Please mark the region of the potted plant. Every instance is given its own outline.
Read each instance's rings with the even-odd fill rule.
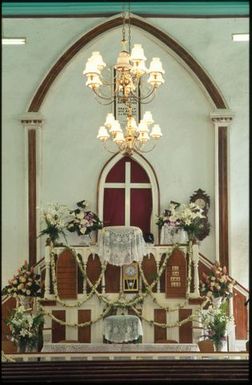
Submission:
[[[64,205],[54,204],[50,204],[46,210],[42,210],[42,224],[46,226],[40,233],[38,237],[40,237],[44,235],[48,235],[47,243],[51,243],[55,246],[58,241],[62,234],[67,244],[67,242],[64,230],[66,225],[65,223],[69,214],[69,209]]]
[[[202,274],[202,278],[200,281],[200,289],[201,295],[204,295],[210,298],[217,307],[224,299],[228,299],[232,297],[233,293],[233,286],[237,283],[232,278],[228,276],[226,267],[221,267],[218,261],[216,261],[208,275],[204,273]]]
[[[30,268],[26,260],[23,265],[18,269],[17,274],[14,275],[12,279],[8,280],[8,284],[2,290],[2,294],[11,296],[16,297],[19,302],[23,303],[24,306],[31,306],[31,300],[35,297],[42,297],[40,274],[36,274],[33,267]]]
[[[204,330],[203,338],[212,341],[215,347],[215,351],[221,351],[223,347],[223,343],[226,341],[227,335],[231,329],[233,322],[233,317],[227,314],[227,309],[228,303],[226,301],[221,303],[220,307],[215,307],[211,306],[206,310],[202,310],[199,314],[199,320]]]
[[[40,334],[41,328],[44,322],[44,318],[42,313],[33,314],[23,306],[19,306],[12,311],[10,317],[6,321],[6,322],[10,329],[10,338],[17,346],[18,352],[22,353],[24,352],[31,351],[38,348],[38,344],[40,340]]]
[[[203,213],[203,209],[200,208],[197,204],[193,203],[189,203],[188,205],[184,204],[180,205],[178,217],[180,221],[180,228],[184,229],[187,233],[189,241],[193,241],[201,239],[200,238],[200,233],[202,229],[201,226],[203,225],[202,223],[202,219],[206,217]],[[207,236],[209,232],[209,228],[208,231]]]
[[[76,203],[77,207],[76,209],[70,211],[70,219],[66,224],[66,229],[70,232],[75,232],[80,236],[85,235],[89,235],[89,240],[87,243],[91,242],[90,241],[90,236],[92,232],[102,228],[102,223],[97,215],[93,212],[89,210],[87,210],[87,204],[85,200]]]

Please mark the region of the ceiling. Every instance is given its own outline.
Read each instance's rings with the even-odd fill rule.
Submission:
[[[201,16],[205,17],[218,16],[249,16],[249,1],[205,1],[183,2],[185,1],[155,2],[149,1],[145,2],[131,1],[132,2],[118,1],[114,2],[104,1],[99,2],[14,2],[2,2],[2,17],[29,16],[42,16],[62,16],[66,15],[76,16],[103,15],[111,15],[122,12],[124,7],[128,10],[130,2],[130,11],[135,14],[141,15],[178,16]]]

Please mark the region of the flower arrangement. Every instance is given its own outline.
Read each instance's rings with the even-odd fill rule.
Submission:
[[[86,235],[91,233],[92,231],[97,230],[102,228],[102,223],[98,217],[94,212],[87,210],[87,204],[84,199],[83,201],[77,202],[76,204],[78,208],[75,209],[69,212],[72,217],[68,223],[66,225],[66,229],[70,232],[77,232],[78,235]]]
[[[196,239],[201,240],[205,238],[209,234],[210,226],[206,218],[203,214],[203,210],[198,205],[194,203],[184,204],[175,204],[171,202],[169,208],[164,211],[162,215],[158,217],[158,219],[156,223],[160,229],[166,224],[171,228],[173,233],[179,231],[177,230],[182,229],[187,232],[189,240],[193,240]]]
[[[201,223],[202,223],[201,219],[206,217],[203,215],[203,211],[197,204],[193,203],[189,203],[188,205],[184,204],[183,203],[180,207],[179,217],[180,221],[180,227],[187,231],[189,240],[198,239],[198,237],[197,236],[200,230]]]
[[[157,221],[156,223],[160,229],[166,224],[169,226],[175,228],[173,229],[178,229],[180,224],[180,220],[178,212],[177,213],[176,209],[179,205],[180,204],[176,204],[170,203],[169,208],[164,210],[163,214],[159,216]]]
[[[33,267],[29,268],[27,261],[25,261],[23,266],[18,270],[16,275],[14,275],[12,279],[8,281],[8,285],[2,289],[2,295],[9,295],[14,297],[21,296],[41,297],[41,288],[40,275],[35,273]]]
[[[226,335],[228,334],[229,330],[233,324],[234,320],[232,316],[227,315],[227,302],[223,302],[219,307],[215,307],[209,306],[208,310],[202,310],[199,314],[199,318],[202,325],[206,334],[205,333],[202,337],[212,340],[214,344],[217,351],[221,349],[223,343],[226,339]]]
[[[62,234],[66,240],[64,229],[65,227],[65,221],[68,215],[69,215],[69,211],[65,205],[53,204],[49,204],[47,210],[42,210],[42,221],[46,226],[46,228],[41,231],[39,235],[39,237],[43,235],[47,234],[50,240],[54,243],[59,238],[60,234]]]
[[[235,280],[234,280],[228,276],[226,267],[221,267],[218,261],[216,261],[208,275],[204,273],[202,275],[202,280],[200,280],[200,291],[202,295],[205,295],[211,298],[216,298],[220,297],[224,299],[232,297],[232,289],[235,284]]]
[[[10,329],[10,337],[11,341],[15,342],[19,348],[21,352],[24,352],[26,348],[31,349],[36,346],[39,340],[39,335],[40,329],[43,324],[44,320],[42,313],[33,314],[28,310],[26,310],[23,306],[19,306],[13,310],[10,316],[6,321],[7,325],[9,325]]]

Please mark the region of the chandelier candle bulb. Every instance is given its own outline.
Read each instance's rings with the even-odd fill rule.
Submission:
[[[118,120],[114,120],[112,123],[111,127],[109,131],[111,134],[115,136],[116,134],[120,132],[122,133],[122,128],[121,130],[120,123],[119,124]]]
[[[159,58],[155,57],[154,57],[151,62],[150,65],[149,71],[150,75],[152,73],[160,73],[164,74],[165,72],[162,67],[162,64]]]
[[[150,111],[146,111],[144,114],[143,119],[146,123],[147,125],[151,125],[154,121],[152,115]]]
[[[112,140],[118,144],[124,143],[125,141],[125,140],[124,136],[122,132],[117,132],[115,138]]]
[[[106,127],[111,128],[114,122],[115,122],[114,115],[112,113],[108,113],[106,118],[105,125]]]
[[[101,55],[98,51],[94,51],[92,54],[91,58],[90,59],[91,63],[92,63],[96,66],[98,70],[102,71],[106,66],[106,64],[103,60],[102,56]]]
[[[141,133],[148,133],[149,129],[148,130],[147,123],[143,120],[141,120],[138,127],[138,131]]]
[[[103,126],[102,125],[99,129],[99,131],[97,137],[99,139],[102,141],[106,141],[109,137],[109,135],[106,128]]]
[[[159,139],[162,135],[162,133],[159,125],[157,124],[155,124],[152,129],[151,133],[150,134],[151,137],[155,139]]]
[[[144,51],[141,45],[142,44],[134,44],[131,54],[131,60],[133,63],[136,62],[146,61],[146,57],[144,55]]]

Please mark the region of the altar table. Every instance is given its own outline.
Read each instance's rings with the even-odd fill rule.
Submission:
[[[142,326],[140,319],[136,316],[132,315],[116,315],[107,317],[103,320],[104,324],[103,325],[103,334],[106,340],[116,343],[123,343],[132,341],[136,340],[143,335],[143,331]]]
[[[145,243],[141,229],[137,227],[131,226],[112,226],[108,227],[104,227],[101,232],[99,236],[98,245],[98,253],[101,258],[113,265],[121,266],[130,264],[134,261],[142,261],[143,257],[146,253]]]

